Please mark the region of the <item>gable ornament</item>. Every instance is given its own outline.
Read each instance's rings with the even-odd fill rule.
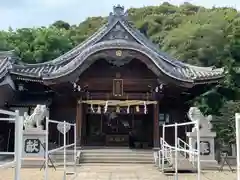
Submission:
[[[121,50],[117,50],[116,52],[116,56],[119,57],[123,56],[122,55],[122,51]]]

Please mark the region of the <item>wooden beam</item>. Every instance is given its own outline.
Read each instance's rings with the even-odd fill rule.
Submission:
[[[82,116],[83,118],[82,113],[82,109],[83,111],[82,107],[82,103],[79,103],[77,100],[76,107],[76,126],[77,136],[78,144],[81,145],[81,140],[82,124]]]
[[[153,122],[154,120],[153,125],[153,138],[154,148],[158,148],[160,144],[159,143],[160,139],[159,141],[159,117],[158,119],[159,113],[159,104],[154,104],[154,115]]]
[[[112,99],[112,100],[116,99],[123,100],[153,100],[153,94],[149,93],[150,94],[144,93],[123,93],[125,94],[121,97],[114,97],[111,92],[90,92],[89,94],[89,98],[85,98],[87,99],[96,100],[107,100]]]
[[[136,79],[121,79],[122,81],[123,87],[123,91],[148,91],[150,90],[149,86],[154,88],[158,85],[156,79],[138,79],[134,78]],[[113,87],[113,79],[115,78],[89,78],[87,79],[79,80],[78,84],[82,87],[87,86],[89,91],[95,91],[93,90],[104,91],[112,91]]]

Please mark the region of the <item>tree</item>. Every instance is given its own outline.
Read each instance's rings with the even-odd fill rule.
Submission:
[[[51,25],[53,26],[60,29],[62,28],[66,30],[69,30],[70,29],[70,25],[68,23],[61,20],[59,20],[55,22]]]
[[[236,112],[240,112],[240,101],[227,101],[220,110],[220,114],[219,116],[215,116],[213,117],[213,121],[214,129],[215,129],[217,133],[217,137],[219,141],[225,144],[234,144],[236,141],[236,137],[235,118],[235,114]]]

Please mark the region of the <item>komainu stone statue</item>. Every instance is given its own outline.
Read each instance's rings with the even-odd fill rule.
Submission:
[[[30,116],[26,113],[24,115],[24,126],[25,130],[27,129],[38,128],[42,130],[43,128],[41,124],[42,124],[42,122],[46,116],[47,114],[47,110],[46,105],[37,105],[33,112]]]
[[[191,121],[194,121],[199,120],[199,125],[200,123],[199,128],[200,132],[207,132],[205,133],[211,132],[212,126],[211,122],[212,120],[212,116],[210,115],[206,116],[205,117],[202,113],[199,108],[195,107],[192,107],[189,109],[188,116]],[[195,125],[192,130],[192,132],[195,132],[197,129]]]

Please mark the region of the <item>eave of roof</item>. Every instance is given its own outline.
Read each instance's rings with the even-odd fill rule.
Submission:
[[[74,59],[68,64],[67,65],[60,68],[54,72],[51,72],[51,74],[46,74],[46,76],[43,76],[44,80],[58,79],[59,78],[66,76],[72,72],[77,68],[81,66],[88,57],[97,52],[106,49],[130,49],[144,54],[150,58],[158,69],[168,76],[169,76],[176,79],[180,81],[193,83],[196,78],[200,77],[200,78],[205,76],[210,77],[217,75],[219,75],[220,70],[213,70],[209,68],[207,68],[204,72],[199,70],[195,68],[195,69],[185,66],[186,67],[180,66],[178,66],[173,64],[169,65],[169,62],[165,61],[162,60],[155,52],[148,48],[146,48],[140,44],[133,42],[122,40],[117,39],[115,40],[103,41],[98,43],[93,46],[90,47],[82,52]]]
[[[6,76],[9,70],[10,69],[12,68],[12,64],[9,59],[10,59],[9,57],[5,56],[4,57],[2,52],[1,52],[2,54],[0,56],[0,79]]]

